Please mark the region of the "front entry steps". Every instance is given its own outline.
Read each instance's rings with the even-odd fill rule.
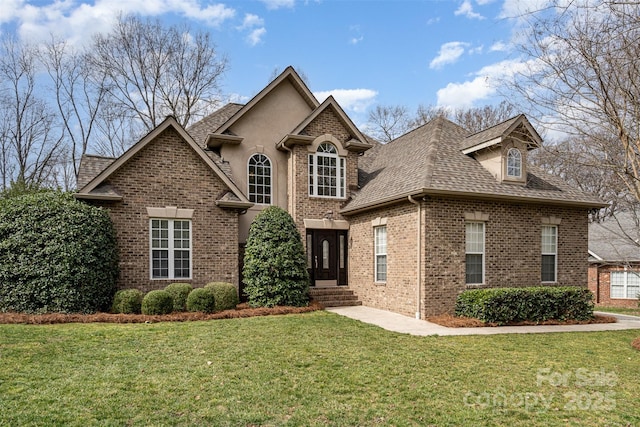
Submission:
[[[354,292],[347,287],[336,286],[334,287],[310,287],[310,293],[311,299],[321,304],[325,307],[354,306],[363,304],[354,293]]]

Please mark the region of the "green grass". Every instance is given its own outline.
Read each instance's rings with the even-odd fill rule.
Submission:
[[[546,425],[615,426],[640,425],[640,411],[637,404],[637,380],[640,376],[640,353],[629,345],[640,331],[446,337],[416,337],[394,333],[326,312],[308,314],[199,322],[143,324],[0,325],[0,425],[213,425],[246,426],[313,425],[360,426],[383,425],[412,426],[502,425],[515,426]]]
[[[632,308],[610,307],[601,307],[599,306],[595,308],[595,311],[600,311],[620,314],[624,314],[636,316],[640,316],[640,307],[636,308]]]

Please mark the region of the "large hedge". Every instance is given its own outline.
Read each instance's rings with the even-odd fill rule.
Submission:
[[[94,312],[100,310],[109,310],[115,291],[115,285],[118,273],[118,260],[114,228],[106,211],[75,200],[71,194],[51,191],[8,198],[0,201],[0,311],[11,311],[36,313],[51,312]]]
[[[486,322],[502,324],[509,322],[528,321],[544,321],[549,319],[564,320],[570,319],[587,320],[593,318],[593,294],[589,289],[574,287],[526,287],[524,288],[498,288],[467,290],[459,295],[456,302],[455,313],[458,316],[473,317]]]
[[[309,304],[309,280],[304,253],[300,235],[291,216],[284,210],[275,206],[271,206],[257,215],[250,228],[245,251],[243,274],[245,286],[244,290],[250,306],[256,307],[260,306],[271,307],[278,305],[289,306],[304,306]]]

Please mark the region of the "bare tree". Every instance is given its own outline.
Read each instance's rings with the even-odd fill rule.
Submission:
[[[3,139],[1,144],[3,149],[3,189],[14,183],[30,186],[46,184],[51,177],[53,170],[60,160],[60,150],[64,133],[56,128],[55,117],[51,112],[43,99],[39,98],[36,83],[37,68],[36,53],[32,47],[20,43],[12,38],[4,38],[2,42],[0,58],[0,85],[2,93],[3,112],[5,116],[0,124],[3,128],[0,133]]]
[[[105,81],[106,75],[98,70],[90,70],[84,54],[76,51],[64,41],[52,39],[41,47],[39,57],[52,83],[57,111],[65,132],[68,147],[65,151],[70,161],[73,174],[77,177],[80,158],[86,153],[90,142],[94,136],[96,124],[106,94]],[[67,171],[65,167],[65,184],[68,183]]]
[[[368,130],[374,138],[385,143],[394,139],[410,130],[408,111],[405,106],[381,106],[379,105],[369,112],[368,121],[369,125]]]
[[[106,73],[106,87],[112,108],[118,107],[130,113],[132,119],[138,120],[144,131],[154,128],[168,115],[172,115],[184,126],[219,99],[219,81],[227,66],[227,60],[218,54],[209,34],[205,32],[191,33],[186,26],[165,27],[159,21],[141,20],[134,16],[120,16],[112,31],[105,35],[96,35],[91,46],[90,60],[94,70],[101,70]]]
[[[513,105],[504,100],[497,105],[489,105],[481,107],[475,107],[467,109],[458,109],[454,111],[452,120],[459,125],[473,133],[481,131],[507,120],[520,112],[516,111]]]
[[[611,179],[610,175],[623,184],[631,198],[636,202],[640,201],[640,7],[637,2],[622,2],[611,0],[602,0],[594,2],[560,2],[554,7],[521,18],[527,20],[531,29],[519,49],[527,58],[528,70],[517,75],[513,87],[546,126],[563,132],[571,136],[574,147],[581,146],[581,162],[590,164],[600,169],[602,179]]]
[[[505,101],[495,106],[491,105],[466,109],[453,110],[443,107],[419,105],[416,112],[412,117],[405,106],[378,106],[369,113],[368,127],[370,133],[380,141],[388,142],[409,131],[425,124],[438,117],[449,118],[470,132],[474,133],[497,124],[510,118],[516,114],[514,107]]]
[[[531,161],[548,172],[560,177],[573,186],[585,192],[596,195],[602,200],[611,204],[607,208],[590,212],[590,220],[599,222],[621,210],[635,209],[637,202],[630,198],[626,186],[612,168],[602,167],[606,162],[603,153],[596,149],[590,144],[576,137],[570,137],[558,142],[544,143],[542,148],[533,152],[531,156]]]

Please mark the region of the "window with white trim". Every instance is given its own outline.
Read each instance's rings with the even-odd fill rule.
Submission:
[[[316,153],[309,155],[309,196],[322,197],[345,198],[346,191],[345,162],[345,158],[339,156],[336,148],[332,143],[320,143]]]
[[[385,225],[374,227],[375,268],[375,282],[386,282],[387,278],[387,229]]]
[[[271,162],[269,158],[263,154],[258,153],[250,157],[248,163],[248,197],[251,202],[258,204],[271,204],[272,192],[272,171]]]
[[[640,271],[612,271],[610,274],[610,298],[621,299],[635,299],[640,297]]]
[[[522,175],[522,155],[520,151],[516,148],[512,148],[508,150],[507,157],[507,176],[514,178],[520,178]]]
[[[175,279],[179,278],[186,279],[191,279],[191,221],[180,219],[150,219],[150,267],[152,279]]]
[[[484,222],[467,222],[465,225],[465,246],[466,284],[480,284],[484,283],[485,232],[485,226]]]
[[[541,273],[541,282],[557,282],[557,246],[558,230],[556,225],[542,225],[542,235],[541,250],[542,254]]]

